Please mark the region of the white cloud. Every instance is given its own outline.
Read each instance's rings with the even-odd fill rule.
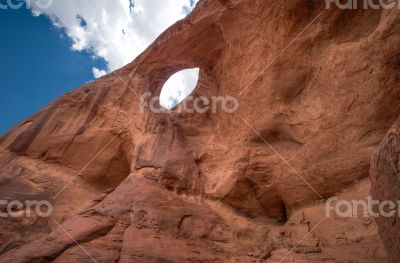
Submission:
[[[169,78],[164,85],[161,91],[160,98],[160,104],[164,107],[168,109],[175,107],[178,103],[182,101],[193,91],[197,84],[199,75],[199,68],[192,69],[188,69],[182,70],[176,73]]]
[[[88,50],[92,50],[95,56],[103,58],[107,63],[110,70],[115,70],[129,63],[152,43],[158,35],[171,25],[178,20],[183,18],[193,7],[197,0],[97,0],[93,1],[81,0],[53,0],[51,5],[44,8],[32,1],[32,13],[35,15],[43,14],[49,16],[55,25],[65,29],[65,33],[73,41],[72,49],[77,51]],[[93,73],[95,77],[101,76],[105,72],[93,67]]]
[[[107,71],[98,69],[99,68],[93,67],[92,71],[95,78],[99,78],[107,74]]]

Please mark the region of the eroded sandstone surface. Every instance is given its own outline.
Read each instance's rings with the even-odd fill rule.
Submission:
[[[365,199],[369,194],[370,183],[368,179],[369,163],[373,152],[400,113],[399,97],[400,37],[399,10],[342,10],[335,8],[325,10],[325,2],[306,0],[273,1],[257,0],[202,0],[188,17],[169,28],[139,57],[123,68],[66,94],[17,126],[0,138],[0,198],[11,200],[48,200],[55,206],[51,218],[1,219],[0,262],[89,262],[94,259],[101,262],[385,262],[386,255],[375,224],[371,218],[344,218],[326,217],[323,200],[335,195],[345,198]],[[158,96],[164,82],[176,71],[193,67],[200,67],[200,79],[193,96],[235,96],[241,105],[236,113],[226,113],[219,108],[215,113],[155,113],[142,105],[141,97],[146,91]]]
[[[373,156],[370,169],[371,181],[373,186],[371,190],[373,196],[375,200],[390,201],[395,204],[399,204],[400,196],[400,185],[399,162],[400,150],[399,146],[400,136],[400,120],[397,120],[384,139],[376,152]],[[400,257],[400,226],[398,221],[399,215],[398,209],[397,212],[385,217],[378,217],[376,218],[379,228],[379,232],[385,245],[387,251],[389,262],[394,263],[398,262]],[[374,207],[377,211],[378,207]]]

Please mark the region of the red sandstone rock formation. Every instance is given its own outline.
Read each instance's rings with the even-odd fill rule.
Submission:
[[[287,1],[202,0],[187,18],[178,22],[161,35],[148,49],[129,65],[63,96],[1,137],[0,172],[0,198],[17,200],[44,199],[52,202],[55,210],[50,218],[1,219],[0,262],[90,262],[92,256],[98,262],[285,262],[384,262],[386,257],[373,220],[369,218],[326,218],[322,199],[335,195],[347,199],[365,199],[369,194],[368,172],[371,155],[400,112],[399,97],[399,61],[400,27],[398,10],[324,10],[325,4],[320,1],[293,0]],[[166,79],[177,70],[200,66],[200,77],[194,96],[236,96],[240,103],[239,111],[229,115],[218,108],[216,113],[171,113],[157,114],[140,108],[140,96],[146,92],[158,95]],[[83,247],[87,254],[73,240]]]

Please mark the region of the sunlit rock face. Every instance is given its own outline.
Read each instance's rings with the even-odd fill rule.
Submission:
[[[365,199],[369,194],[368,172],[371,155],[400,112],[399,53],[400,36],[399,9],[384,12],[373,10],[327,10],[281,55],[281,51],[326,7],[322,1],[263,1],[210,0],[199,2],[193,13],[167,30],[135,61],[112,74],[87,84],[60,98],[1,137],[0,192],[4,198],[28,199],[33,196],[51,201],[55,205],[52,219],[23,218],[20,224],[1,219],[2,229],[0,262],[87,262],[87,256],[51,219],[58,221],[98,262],[279,262],[302,240],[301,244],[286,258],[292,262],[352,262],[381,263],[386,259],[383,246],[377,234],[377,227],[371,218],[325,218],[325,207],[319,196],[327,198],[338,193],[342,198]],[[240,102],[239,110],[230,114],[219,109],[215,112],[152,112],[148,107],[143,111],[140,103],[142,94],[159,95],[166,82],[176,71],[200,67],[199,79],[193,95],[207,98],[233,96]],[[52,199],[103,147],[104,149],[56,199]],[[256,78],[271,61],[275,61],[260,77]]]
[[[198,81],[199,75],[199,68],[195,68],[193,69],[187,69],[177,72],[170,77],[163,86],[160,95],[160,105],[167,109],[171,109],[178,105],[181,102],[188,96],[189,96],[196,87]]]

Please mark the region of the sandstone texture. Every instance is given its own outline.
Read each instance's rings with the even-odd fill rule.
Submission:
[[[325,9],[324,1],[302,0],[275,1],[257,0],[201,0],[189,16],[170,27],[144,52],[130,64],[106,76],[86,84],[63,96],[12,129],[0,139],[0,200],[49,200],[55,208],[50,217],[0,218],[0,262],[171,262],[341,262],[374,263],[387,261],[374,219],[361,217],[349,218],[326,217],[324,200],[336,195],[343,199],[367,199],[371,183],[368,178],[371,156],[400,113],[400,49],[400,13],[398,9],[387,10],[361,9],[355,10]],[[234,96],[241,103],[237,112],[228,113],[217,107],[216,112],[196,113],[177,112],[155,113],[144,106],[142,95],[148,92],[157,97],[165,81],[177,70],[200,67],[199,81],[193,96]],[[373,179],[371,187],[378,187],[377,194],[390,186],[392,178],[377,184]],[[397,169],[382,164],[387,176],[395,174]],[[387,243],[383,237],[388,252],[398,247]],[[394,190],[387,197],[397,198],[398,192]]]
[[[400,198],[400,176],[399,172],[400,142],[400,120],[399,119],[389,131],[371,160],[371,169],[370,173],[373,186],[371,190],[374,199],[383,201],[387,200],[391,201],[398,206]],[[398,262],[400,258],[400,229],[398,209],[396,209],[396,213],[386,217],[377,217],[375,220],[377,221],[379,228],[379,233],[385,245],[389,261],[392,263]]]

